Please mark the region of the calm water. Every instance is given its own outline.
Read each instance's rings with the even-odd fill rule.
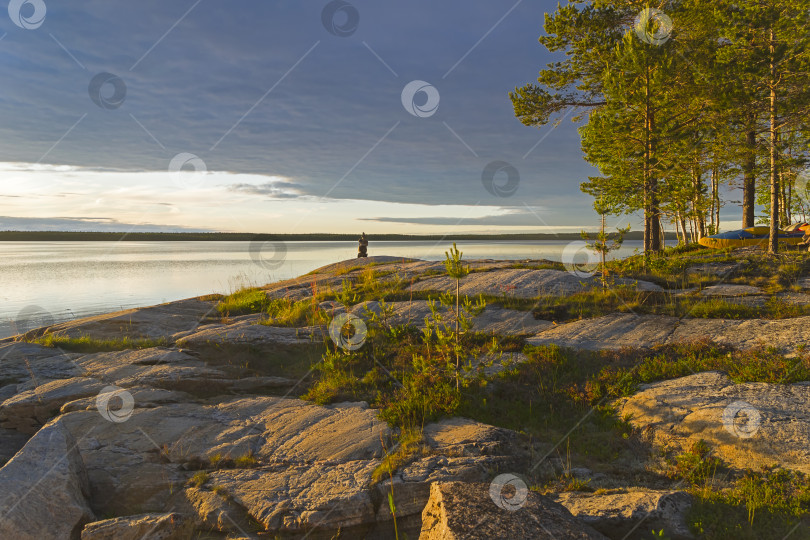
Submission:
[[[211,293],[228,293],[245,284],[263,284],[300,275],[327,264],[356,257],[357,242],[287,242],[280,246],[269,244],[259,246],[242,242],[0,242],[0,338],[44,324],[140,306],[144,306]],[[559,261],[568,241],[537,241],[533,242],[457,242],[466,259],[483,258],[518,260],[542,258]],[[451,241],[438,244],[434,242],[371,242],[368,254],[398,256],[430,260],[442,260]],[[626,256],[641,248],[641,241],[628,241],[615,256]]]

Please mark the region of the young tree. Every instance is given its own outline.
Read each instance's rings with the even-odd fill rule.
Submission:
[[[612,251],[619,249],[623,243],[624,237],[630,229],[630,224],[625,228],[617,228],[616,233],[611,237],[606,231],[606,218],[612,208],[606,203],[604,198],[602,196],[594,202],[594,208],[600,216],[601,220],[600,231],[594,240],[586,231],[581,231],[581,237],[587,242],[586,247],[600,255],[600,272],[603,289],[607,287],[607,280],[606,259],[608,254]]]
[[[460,312],[459,300],[460,296],[460,279],[469,274],[469,267],[462,262],[462,257],[463,253],[457,249],[455,242],[454,242],[451,249],[445,253],[446,257],[444,263],[448,276],[456,280],[455,311],[454,317],[455,319],[455,344],[456,366],[456,390],[460,388],[459,382],[460,360],[459,334]]]

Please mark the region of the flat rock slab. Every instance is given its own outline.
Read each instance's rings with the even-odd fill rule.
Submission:
[[[723,301],[734,304],[760,308],[766,306],[769,302],[774,300],[792,305],[805,306],[810,305],[810,295],[804,293],[789,291],[791,292],[784,292],[772,295],[759,294],[738,296],[726,296],[722,297]]]
[[[773,347],[788,355],[796,354],[801,347],[810,345],[810,334],[806,331],[810,322],[810,316],[788,319],[773,320],[759,319],[738,320],[720,319],[682,319],[673,333],[667,340],[667,344],[707,340],[741,349],[748,349],[762,347]]]
[[[40,540],[44,538],[77,538],[84,524],[95,519],[86,499],[89,492],[88,479],[75,441],[60,421],[55,421],[42,428],[13,459],[0,469],[0,483],[3,487],[3,496],[0,500],[0,538],[20,540]]]
[[[689,540],[694,538],[690,531],[686,521],[686,515],[692,504],[691,495],[682,491],[665,491],[641,489],[600,494],[580,492],[567,492],[554,495],[552,499],[563,505],[578,519],[611,538],[624,538],[636,530],[645,530],[664,531],[664,535],[673,540]]]
[[[139,386],[126,388],[127,393],[131,396],[138,408],[152,408],[163,405],[194,401],[194,397],[187,393],[178,391]],[[90,397],[82,398],[67,402],[60,409],[60,414],[77,411],[97,411],[97,394]]]
[[[732,284],[718,284],[707,287],[700,292],[701,295],[706,296],[731,296],[756,295],[763,294],[763,290],[758,287],[746,285]]]
[[[227,378],[226,373],[219,369],[209,367],[203,362],[181,350],[162,348],[151,348],[147,349],[119,351],[86,355],[75,361],[84,371],[83,375],[123,387],[140,386],[151,386],[175,389],[193,389],[212,379]]]
[[[528,344],[537,346],[554,344],[565,347],[589,350],[632,348],[648,348],[665,343],[676,328],[679,320],[674,317],[648,315],[620,314],[616,313],[593,319],[582,320],[555,326],[527,340]]]
[[[89,396],[96,396],[106,385],[98,379],[86,377],[75,377],[68,379],[63,379],[47,382],[33,389],[21,392],[6,400],[0,406],[0,428],[13,429],[25,434],[32,435],[38,431],[46,422],[58,414],[60,409],[66,402]]]
[[[521,298],[534,298],[548,295],[565,296],[600,286],[599,279],[578,277],[572,273],[556,270],[502,269],[496,272],[473,272],[460,281],[460,293],[469,296],[476,296],[480,294]],[[430,277],[416,283],[410,288],[414,291],[426,291],[455,292],[456,281],[446,276]],[[660,287],[652,283],[641,281],[619,280],[623,284],[635,284],[639,290],[662,291]]]
[[[473,320],[473,331],[501,335],[533,335],[551,328],[554,323],[545,320],[535,319],[531,311],[521,311],[503,308],[496,306],[487,306],[483,313]]]
[[[810,305],[810,294],[804,293],[803,292],[787,291],[775,295],[777,299],[784,301],[790,304],[805,306]]]
[[[204,486],[186,488],[179,504],[193,508],[204,527],[231,533],[237,532],[237,524],[250,521],[259,522],[268,534],[304,535],[308,538],[326,539],[334,538],[339,530],[349,538],[391,538],[394,529],[387,496],[392,492],[390,478],[376,484],[372,480],[373,472],[382,464],[379,459],[340,462],[320,461],[305,463],[276,463],[248,470],[225,470],[213,472]],[[428,500],[430,484],[435,481],[467,480],[480,482],[488,471],[503,464],[503,459],[492,457],[449,457],[437,455],[410,464],[393,476],[393,492],[399,532],[413,538],[419,531],[419,517]]]
[[[53,369],[42,370],[48,375],[65,377],[57,379],[29,379],[21,383],[0,388],[0,428],[14,429],[30,435],[58,413],[95,408],[95,400],[102,389],[111,386],[127,389],[140,407],[153,407],[165,404],[196,400],[191,394],[209,396],[219,393],[267,393],[292,388],[297,382],[287,378],[267,376],[262,377],[245,374],[240,366],[210,367],[181,349],[151,348],[89,354],[55,358],[67,365],[60,371]],[[37,362],[52,361],[52,356],[43,361],[32,361],[33,369],[41,368]]]
[[[724,276],[732,271],[739,266],[739,263],[731,262],[726,263],[710,263],[695,265],[688,268],[687,272],[691,274],[703,274],[717,276]]]
[[[27,333],[26,337],[36,337],[46,333],[52,333],[76,338],[87,335],[99,339],[115,339],[123,337],[156,339],[163,338],[169,339],[172,334],[192,330],[201,324],[209,316],[215,313],[216,302],[193,298],[142,308],[134,309],[79,319],[34,330]]]
[[[547,329],[553,324],[549,321],[535,319],[531,312],[508,309],[489,304],[479,316],[474,318],[472,330],[489,334],[508,335],[532,335]],[[425,328],[425,319],[432,320],[432,315],[428,302],[423,300],[392,302],[384,304],[391,314],[386,314],[388,324],[395,325],[407,324],[420,328]],[[384,314],[380,303],[375,301],[367,301],[351,308],[350,313],[367,320],[372,312],[380,316]],[[325,302],[321,305],[332,314],[344,312],[345,308],[336,302]],[[446,323],[452,315],[452,311],[446,309],[437,303],[437,310],[444,318]]]
[[[364,259],[351,259],[319,268],[297,279],[303,281],[314,278],[331,277],[347,278],[352,279],[365,272],[372,271],[379,274],[387,274],[396,276],[402,279],[410,279],[428,273],[432,274],[445,273],[444,261],[432,261],[386,256],[377,256]],[[550,264],[547,260],[527,261],[497,260],[489,259],[470,259],[463,262],[472,270],[476,271],[511,268],[520,262],[524,264]]]
[[[412,300],[414,301],[388,302],[382,304],[376,301],[368,301],[355,305],[348,312],[367,321],[374,313],[390,325],[411,325],[420,328],[425,328],[425,319],[431,317],[431,311],[428,302],[424,300]],[[332,302],[332,313],[339,313],[342,306],[335,306]],[[449,316],[448,311],[437,304],[439,312]]]
[[[319,268],[310,272],[310,275],[315,274],[342,274],[357,270],[362,270],[368,267],[376,267],[385,266],[389,264],[395,264],[400,265],[415,262],[425,262],[418,259],[390,256],[371,256],[363,258],[348,259],[340,262],[330,264]]]
[[[705,440],[721,459],[739,469],[751,468],[755,470],[774,464],[806,473],[810,472],[810,384],[783,385],[762,383],[735,384],[724,374],[717,372],[706,372],[677,379],[651,384],[633,396],[619,401],[619,417],[630,415],[632,425],[652,431],[656,443],[663,444],[674,441],[684,448],[701,439]]]
[[[810,317],[774,320],[760,319],[733,320],[729,319],[678,319],[674,317],[655,315],[639,315],[615,313],[601,317],[576,321],[560,325],[555,325],[527,340],[528,344],[537,346],[554,344],[564,347],[587,350],[617,350],[624,347],[649,348],[659,345],[708,341],[732,346],[743,350],[761,347],[773,347],[789,356],[794,355],[803,347],[810,346],[810,335],[805,331],[810,323]]]
[[[605,536],[574,518],[569,511],[562,506],[532,491],[528,491],[526,501],[518,510],[508,510],[498,507],[490,496],[490,486],[486,484],[454,482],[432,484],[428,503],[423,512],[420,540],[443,540],[509,538],[517,540],[540,539],[567,540],[571,539],[608,540]]]
[[[73,353],[66,353],[57,349],[30,343],[8,341],[0,343],[0,381],[5,381],[4,384],[21,383],[35,379],[41,381],[77,376],[81,374],[81,370],[73,361],[82,355]]]
[[[202,362],[182,351],[162,348],[139,349],[74,356],[69,361],[62,359],[78,375],[54,380],[31,379],[27,382],[16,386],[16,392],[0,404],[0,427],[15,429],[23,433],[32,434],[42,425],[55,416],[66,404],[88,398],[94,400],[103,388],[110,386],[151,388],[148,402],[153,404],[157,401],[172,402],[183,396],[191,397],[184,393],[159,397],[156,389],[199,392],[238,390],[244,391],[267,385],[267,380],[251,378],[246,383],[236,375],[231,376],[222,370],[208,367]],[[67,371],[59,374],[70,375]]]
[[[286,346],[302,346],[314,344],[316,330],[312,328],[295,328],[271,326],[243,320],[232,324],[212,324],[200,327],[191,332],[183,332],[173,335],[172,338],[185,347],[194,348],[202,345],[223,344],[232,344]]]
[[[210,484],[223,487],[229,495],[268,531],[283,533],[307,531],[317,528],[330,531],[374,523],[378,505],[372,500],[369,488],[372,472],[381,463],[376,460],[360,460],[331,464],[322,463],[282,465],[257,469],[217,471],[211,474]]]
[[[30,437],[15,430],[0,428],[0,467],[10,460],[24,445]]]
[[[186,516],[176,513],[152,513],[108,519],[87,524],[82,531],[80,540],[185,540],[193,537],[194,522]]]
[[[205,460],[217,454],[232,459],[251,454],[259,462],[311,463],[317,461],[341,462],[378,459],[383,455],[381,439],[390,437],[388,427],[377,418],[376,411],[361,406],[324,408],[294,399],[256,397],[230,400],[219,404],[181,403],[142,409],[136,400],[132,414],[119,423],[109,421],[96,411],[69,412],[61,417],[69,430],[76,438],[91,481],[94,507],[101,513],[122,513],[136,507],[144,511],[162,511],[173,491],[189,476],[177,467],[191,460]]]

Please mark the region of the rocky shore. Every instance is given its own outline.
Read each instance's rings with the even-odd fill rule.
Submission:
[[[717,370],[646,384],[635,393],[612,402],[616,417],[627,421],[639,459],[607,473],[568,462],[558,440],[538,441],[522,433],[461,417],[444,418],[423,426],[424,448],[388,475],[374,474],[397,447],[397,433],[367,401],[320,404],[302,400],[330,338],[326,325],[278,326],[260,313],[229,316],[217,311],[219,297],[202,297],[62,323],[0,341],[0,511],[0,538],[30,539],[339,538],[578,538],[648,538],[653,531],[673,540],[698,537],[686,520],[694,501],[682,483],[649,474],[662,449],[688,449],[698,441],[707,442],[732,471],[774,466],[810,474],[810,382],[737,384]],[[769,347],[788,358],[802,356],[810,338],[810,316],[776,319],[699,318],[617,312],[593,318],[560,321],[537,319],[531,310],[508,307],[543,297],[563,297],[600,287],[599,279],[530,264],[518,269],[512,261],[469,261],[473,272],[460,282],[461,295],[497,297],[473,321],[473,331],[490,336],[510,336],[531,347],[553,345],[577,351],[651,349],[665,345],[711,342],[743,351]],[[322,301],[319,308],[334,317],[344,312],[363,319],[384,309],[394,323],[423,328],[430,309],[426,295],[456,291],[440,262],[371,257],[327,266],[299,278],[261,287],[268,299],[308,300],[319,290],[337,291],[372,268],[378,279],[402,282],[402,295],[383,304],[369,299],[347,307],[337,300]],[[160,345],[81,353],[42,340],[53,335],[69,338],[152,340]],[[739,290],[727,285],[668,292],[751,304],[772,297],[755,285]],[[535,489],[539,474],[576,480],[588,489],[554,491]],[[614,286],[660,294],[663,287],[647,280],[619,279]],[[489,374],[527,358],[519,351],[496,360]],[[810,306],[810,294],[801,289],[784,295],[784,302]],[[810,528],[801,524],[790,538],[809,538]]]

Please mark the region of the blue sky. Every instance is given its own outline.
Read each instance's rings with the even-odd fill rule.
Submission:
[[[0,143],[1,157],[0,229],[172,230],[183,229],[289,233],[302,232],[537,232],[580,229],[597,223],[590,198],[579,191],[579,184],[596,171],[582,160],[576,126],[567,120],[557,128],[530,129],[516,121],[507,92],[536,78],[537,71],[552,58],[538,42],[545,11],[557,7],[551,1],[426,1],[354,0],[350,2],[181,0],[157,1],[90,0],[79,3],[31,0],[22,6],[22,29],[10,17],[0,16],[0,69],[2,73]],[[512,166],[511,187],[502,166],[489,191],[481,180],[484,169],[495,160]],[[413,81],[431,93],[434,103],[425,103],[428,94],[418,91],[407,111],[401,93]],[[91,82],[95,77],[101,90],[91,99]],[[36,20],[43,4],[47,10],[43,23]]]

